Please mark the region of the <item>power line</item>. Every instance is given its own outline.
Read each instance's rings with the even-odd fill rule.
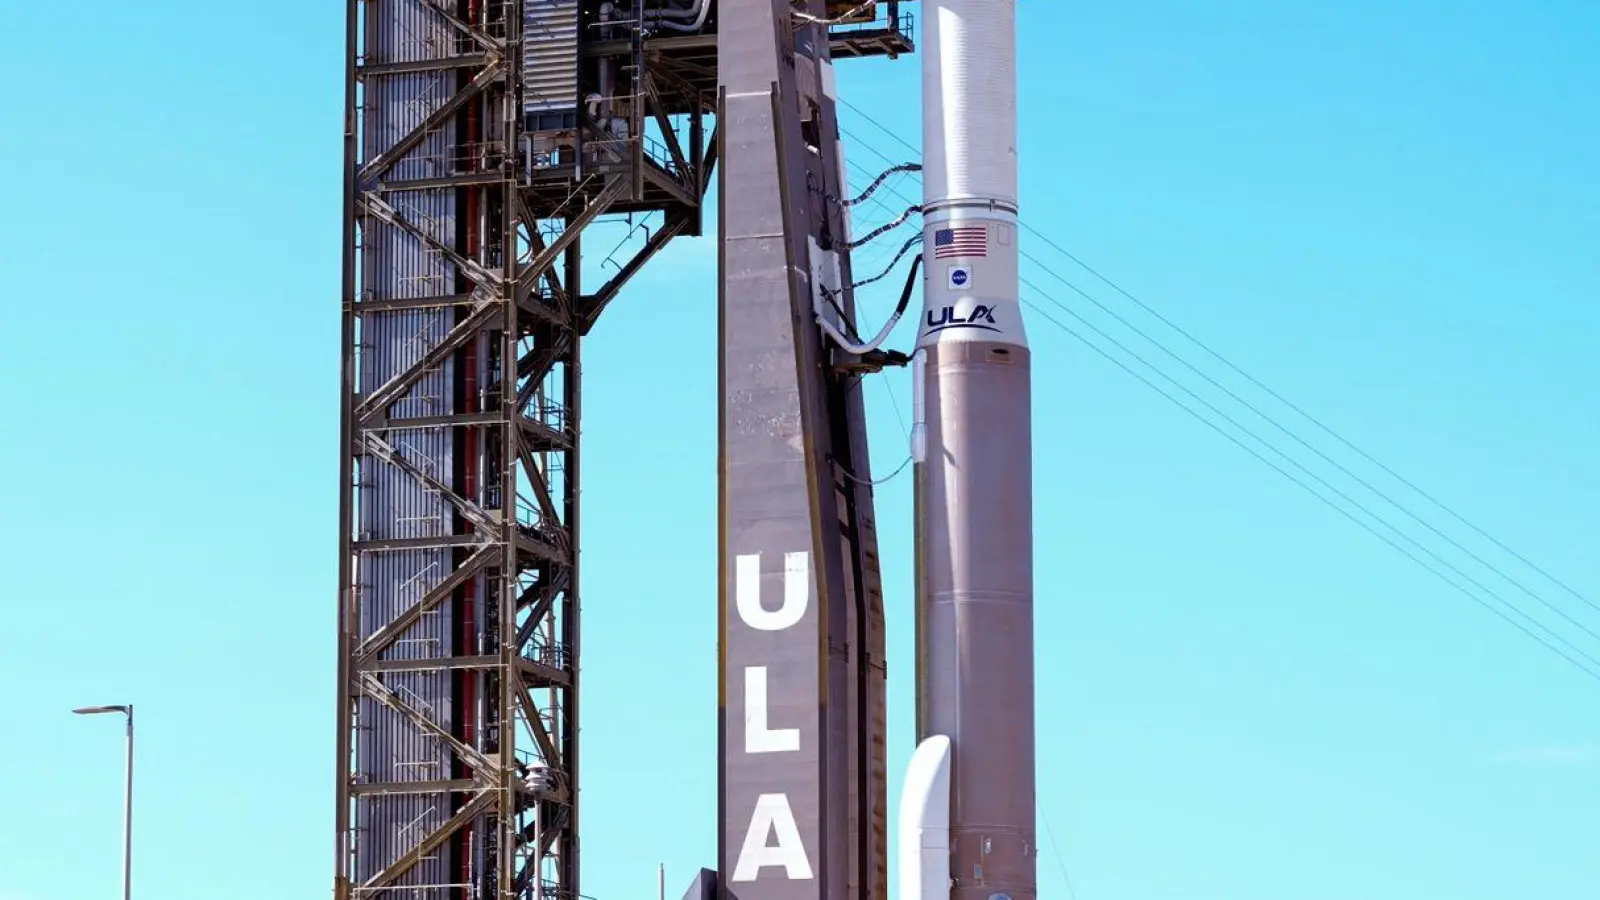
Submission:
[[[1345,501],[1585,659],[1600,666],[1600,661],[1404,532],[1261,437],[1054,298],[1044,295],[1053,305],[1082,322],[1104,338],[1247,435],[1317,481]],[[1589,675],[1600,681],[1600,675],[1509,616],[1292,474],[1100,348],[1089,339],[1030,303],[1047,319],[1084,343],[1243,449],[1448,584]],[[1220,390],[1407,515],[1590,636],[1600,639],[1594,632],[1526,586],[1441,531],[1334,460],[1275,419],[1204,373],[1157,339],[1144,332],[1036,258],[1025,254],[1035,264]],[[1022,282],[1042,294],[1038,286],[1022,278]],[[860,141],[867,149],[883,157],[872,145]],[[906,199],[891,188],[890,193]]]
[[[1045,826],[1046,835],[1050,843],[1052,853],[1057,863],[1059,871],[1067,888],[1069,900],[1078,900],[1075,888],[1068,873],[1064,858],[1061,854],[1054,832],[1042,803],[1036,805],[1039,815]]]
[[[908,441],[910,440],[910,435],[899,405],[898,399],[888,381],[884,381],[885,388],[896,419],[904,438]]]
[[[1211,377],[1157,339],[1130,323],[1098,300],[1035,258],[1027,257],[1047,273],[1215,387],[1383,500],[1426,528],[1593,639],[1600,641],[1600,635],[1533,590],[1422,518],[1406,506],[1372,485],[1263,411]],[[1508,603],[1488,588],[1363,507],[1363,511],[1384,522],[1385,526],[1492,597]],[[1159,370],[1058,301],[1045,295],[1052,302],[1155,371]],[[1352,504],[1357,502],[1275,447],[1273,451]],[[1270,448],[1269,443],[1205,401],[1200,401],[1235,426]],[[1198,400],[1197,395],[1162,372],[1166,379]],[[1019,280],[1043,295],[1043,290],[1024,277]],[[1600,666],[1600,661],[1572,647],[1576,651]]]
[[[1219,390],[1381,499],[1433,533],[1469,557],[1596,640],[1600,640],[1600,635],[1583,624],[1530,588],[1429,522],[1405,505],[1369,482],[1294,431],[1193,364],[1159,340],[1124,318],[1105,304],[1030,254],[1022,252],[1022,256],[1033,262],[1042,270]],[[1035,289],[1040,289],[1024,278],[1024,282]]]
[[[921,157],[923,151],[921,147],[915,146],[908,142],[886,126],[879,122],[870,114],[851,103],[842,96],[838,96],[836,101],[855,112],[863,119],[904,147]]]
[[[1027,223],[1019,222],[1020,226],[1107,285],[1261,390],[1452,517],[1595,611],[1600,612],[1600,606],[1540,566],[1521,554],[1358,446],[1299,406],[1254,377],[1193,335],[1093,268]]]
[[[1366,515],[1491,598],[1508,608],[1586,660],[1600,668],[1600,661],[1522,610],[1517,606],[1404,532],[1360,502],[1312,471],[1245,426],[1143,357],[1112,337],[1064,304],[1040,291],[1041,295],[1059,309],[1076,319],[1110,344],[1151,370],[1242,433],[1259,443],[1360,512]],[[1314,494],[1356,521],[1360,521],[1343,508],[1329,501],[1314,490]],[[1047,314],[1035,304],[1028,304],[1061,328],[1067,326]],[[1363,522],[1363,526],[1397,548],[1397,544]],[[1286,471],[1250,448],[1252,453],[1286,475]],[[1035,291],[1041,290],[1023,278],[1024,283]],[[1111,359],[1101,348],[1096,347],[1097,352]],[[1297,479],[1293,479],[1308,490],[1312,489]],[[1153,383],[1139,376],[1146,384],[1155,387]],[[1593,632],[1579,625],[1581,629],[1593,636]],[[1081,334],[1073,331],[1074,336],[1083,339]],[[1212,421],[1206,420],[1208,424],[1217,427]],[[1163,395],[1174,399],[1163,391]],[[1123,366],[1126,371],[1133,371]],[[1236,440],[1242,446],[1247,446]]]
[[[1507,615],[1370,525],[1328,498],[1265,456],[1113,356],[1099,346],[1034,303],[1024,300],[1023,302],[1053,324],[1078,340],[1177,406],[1325,504],[1384,542],[1470,599],[1491,612],[1568,662],[1593,679],[1600,681],[1600,675]]]
[[[1265,393],[1397,481],[1532,570],[1595,611],[1600,613],[1600,605],[1470,520],[1450,506],[1348,439],[1304,409],[1249,373],[1216,350],[1102,273],[1027,222],[1019,220],[1020,227],[1083,269],[1097,279]],[[902,146],[919,155],[922,151],[858,107],[841,97],[839,102],[859,115],[864,120]],[[1358,477],[1360,483],[1423,524],[1484,565],[1490,565],[1476,555]],[[849,135],[875,154],[887,160],[892,160],[855,136]],[[1508,578],[1517,587],[1542,602],[1548,604],[1520,583]],[[1104,305],[1069,283],[1068,286],[1105,309]],[[1022,254],[1049,271],[1043,264],[1029,254]],[[1120,322],[1133,329],[1124,319],[1111,313]],[[1271,421],[1270,417],[1251,406],[1252,410]],[[1188,367],[1198,372],[1192,365],[1173,354]],[[1354,475],[1337,463],[1332,463],[1348,474]],[[1320,456],[1332,462],[1326,455],[1312,448]],[[1201,373],[1209,382],[1217,383]],[[1141,336],[1154,341],[1140,331]],[[1238,397],[1229,391],[1230,396]]]

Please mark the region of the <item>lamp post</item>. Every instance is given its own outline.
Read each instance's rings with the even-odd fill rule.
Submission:
[[[87,715],[122,713],[126,715],[126,761],[124,823],[124,858],[123,891],[124,900],[131,900],[132,821],[133,782],[134,760],[134,710],[132,704],[83,707],[73,710],[74,714]]]

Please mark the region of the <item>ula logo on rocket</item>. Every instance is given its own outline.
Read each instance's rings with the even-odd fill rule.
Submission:
[[[996,326],[992,307],[977,305],[965,316],[958,314],[953,306],[946,306],[937,311],[928,310],[925,317],[926,328],[929,333],[955,328],[973,328],[1000,333],[1001,329]]]

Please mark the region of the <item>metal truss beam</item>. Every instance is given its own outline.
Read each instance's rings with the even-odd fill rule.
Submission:
[[[358,181],[363,189],[371,190],[377,181],[390,171],[399,160],[433,134],[467,104],[494,83],[502,79],[505,73],[505,61],[491,58],[489,64],[480,71],[466,87],[452,95],[449,100],[434,109],[432,113],[398,141],[365,165],[358,174]]]
[[[633,22],[608,27],[633,34],[625,50],[601,61],[588,52],[600,1],[596,0],[438,0],[348,0],[341,448],[336,899],[579,900],[579,524],[581,340],[641,266],[675,236],[696,231],[715,153],[704,144],[709,95],[686,79]],[[576,77],[581,98],[596,91],[602,72],[618,90],[604,116],[629,123],[628,135],[590,146],[588,131],[525,132],[529,79]],[[582,291],[583,234],[612,215],[662,212],[665,223],[617,274],[590,295]],[[550,28],[521,33],[525,14],[540,16],[569,6],[578,12],[577,45]],[[652,156],[639,126],[649,121],[664,152]]]
[[[669,217],[666,223],[651,236],[644,245],[598,292],[585,298],[581,318],[581,333],[586,334],[609,304],[625,286],[644,266],[651,259],[675,237],[683,233],[689,225],[686,217]]]
[[[357,75],[362,78],[378,76],[435,72],[453,68],[477,68],[487,65],[490,59],[490,55],[483,53],[472,53],[463,55],[441,58],[399,61],[385,64],[372,63],[359,65]]]

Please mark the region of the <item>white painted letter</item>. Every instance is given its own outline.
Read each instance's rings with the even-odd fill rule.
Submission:
[[[800,737],[798,728],[769,729],[769,705],[767,683],[767,666],[752,666],[745,669],[745,748],[747,753],[763,753],[793,751],[800,749]]]
[[[802,551],[785,554],[784,587],[783,603],[778,610],[769,611],[762,607],[760,584],[760,554],[736,555],[735,590],[736,606],[742,621],[752,628],[765,631],[778,631],[791,627],[800,621],[806,611],[810,589],[809,553]]]
[[[781,793],[759,795],[731,880],[735,882],[755,881],[761,869],[768,866],[783,866],[788,880],[810,880],[813,876],[787,796]],[[774,832],[778,843],[769,846],[767,842],[769,832]]]

